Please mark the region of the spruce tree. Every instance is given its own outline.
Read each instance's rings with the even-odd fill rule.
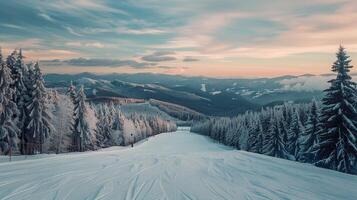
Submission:
[[[12,82],[10,85],[14,92],[12,96],[12,99],[16,104],[18,111],[12,118],[17,119],[17,126],[20,132],[20,150],[22,154],[25,154],[25,146],[27,142],[25,136],[25,127],[26,113],[25,102],[28,97],[28,93],[27,88],[25,82],[24,72],[28,71],[26,65],[24,63],[24,57],[21,50],[18,52],[14,51],[7,57],[6,64],[10,70],[11,74]],[[30,87],[32,85],[27,85]]]
[[[1,49],[0,50],[0,151],[7,153],[11,153],[11,151],[17,147],[17,135],[19,131],[17,124],[17,118],[13,118],[18,112],[16,103],[13,100],[14,90],[10,86],[13,81],[11,77],[11,73],[9,68],[8,68],[3,60]]]
[[[114,116],[113,124],[112,129],[113,129],[113,133],[115,133],[117,138],[116,137],[117,145],[123,145],[124,140],[122,132],[124,127],[124,120],[122,115],[119,109],[117,109]]]
[[[81,87],[77,94],[74,106],[74,127],[73,142],[74,150],[78,151],[82,151],[86,150],[91,141],[90,140],[90,132],[89,125],[87,119],[87,106],[85,100],[86,100],[86,96],[84,92],[84,88],[82,85]]]
[[[66,94],[70,97],[73,103],[75,103],[77,94],[76,93],[76,87],[74,86],[72,81],[71,80],[70,85],[67,90]]]
[[[316,101],[315,98],[312,102],[310,111],[308,115],[308,118],[305,130],[300,136],[299,139],[299,147],[298,160],[302,162],[312,162],[313,160],[312,148],[317,144],[317,134],[319,127],[319,116],[320,118],[319,109]]]
[[[287,159],[291,159],[291,155],[289,154],[285,148],[285,145],[283,141],[283,135],[282,135],[278,125],[278,119],[274,114],[271,118],[270,122],[270,126],[267,134],[264,140],[263,148],[262,153],[269,156]]]
[[[259,120],[252,122],[249,132],[248,145],[248,149],[246,149],[250,152],[257,153],[261,153],[263,144],[263,129],[260,120]]]
[[[33,154],[36,149],[41,153],[44,151],[42,147],[45,140],[49,135],[53,127],[51,123],[51,114],[47,104],[47,92],[44,83],[43,77],[38,62],[34,65],[33,74],[31,75],[32,83],[32,87],[30,91],[31,95],[26,105],[26,108],[28,119],[26,123],[26,140],[39,145],[31,147],[29,153]]]
[[[335,79],[329,81],[331,84],[330,88],[326,89],[324,98],[322,99],[321,124],[321,129],[318,133],[318,144],[314,147],[316,155],[315,156],[315,165],[348,173],[352,173],[354,164],[357,158],[357,126],[356,93],[357,95],[356,84],[352,82],[351,77],[349,74],[350,70],[353,66],[349,64],[351,61],[344,48],[341,45],[336,55],[337,59],[332,66],[332,71],[338,74]]]
[[[288,152],[296,158],[298,157],[299,147],[298,139],[300,134],[303,134],[304,130],[304,129],[301,123],[298,112],[296,110],[293,114],[291,121],[291,124],[288,133],[288,137],[287,148]]]
[[[97,138],[98,146],[103,147],[108,147],[113,145],[112,130],[112,125],[111,114],[108,106],[102,104],[98,106],[96,110],[97,110],[96,115],[98,120],[96,126]]]

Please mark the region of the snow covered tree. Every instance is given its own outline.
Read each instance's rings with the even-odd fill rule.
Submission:
[[[314,148],[316,152],[315,163],[318,166],[336,170],[347,173],[351,173],[354,167],[354,163],[357,158],[357,113],[356,106],[357,97],[356,84],[351,80],[351,76],[348,74],[353,66],[349,65],[351,61],[344,48],[341,45],[336,55],[337,59],[332,66],[332,71],[338,74],[337,75],[336,79],[330,80],[331,86],[325,90],[325,95],[322,100],[321,123],[321,129],[318,134],[318,144],[316,144]]]
[[[289,127],[292,120],[292,117],[294,113],[293,107],[291,103],[285,102],[282,106],[282,113],[286,127]]]
[[[113,133],[113,138],[117,146],[118,145],[122,145],[124,141],[123,135],[124,117],[118,108],[115,113],[114,118],[112,129]]]
[[[18,110],[19,111],[15,114],[13,118],[19,119],[17,121],[17,125],[20,132],[20,150],[23,155],[25,152],[25,129],[24,122],[25,124],[26,113],[25,102],[28,97],[28,93],[26,85],[24,81],[25,80],[24,73],[28,69],[24,63],[24,57],[22,54],[22,50],[20,50],[19,53],[17,51],[13,51],[7,58],[6,63],[7,67],[11,70],[11,77],[13,81],[10,85],[14,92],[12,96],[12,100],[16,103]]]
[[[270,125],[266,138],[264,138],[263,150],[262,151],[263,154],[275,157],[287,159],[291,159],[291,155],[289,154],[285,148],[285,144],[284,144],[282,135],[278,125],[278,120],[276,116],[272,116],[270,121]]]
[[[66,94],[70,97],[73,103],[75,103],[77,94],[76,93],[76,87],[74,86],[72,81],[71,80],[70,85],[67,90]]]
[[[97,142],[99,147],[106,147],[113,146],[114,140],[113,142],[112,133],[112,126],[111,111],[108,106],[104,104],[99,104],[101,105],[97,106],[96,112],[96,116],[98,120],[96,124],[96,128]]]
[[[297,158],[299,150],[299,146],[298,139],[300,134],[303,134],[304,130],[304,129],[301,123],[298,112],[296,110],[292,115],[290,127],[288,131],[288,135],[287,148],[288,152],[296,158]]]
[[[109,115],[109,119],[111,120],[111,124],[112,123],[117,112],[117,109],[113,102],[110,102],[107,106],[108,113]]]
[[[246,149],[250,152],[259,153],[261,153],[263,145],[263,129],[260,120],[258,120],[251,124],[251,126],[249,132],[248,145],[248,149]]]
[[[18,112],[16,103],[13,100],[14,90],[10,86],[13,81],[11,77],[11,73],[9,68],[4,64],[2,53],[0,48],[0,151],[7,153],[11,153],[12,149],[16,149],[17,145],[17,135],[19,131],[17,124],[17,118],[14,118]]]
[[[66,95],[58,94],[56,90],[54,90],[52,95],[53,95],[52,99],[53,103],[51,104],[53,112],[53,116],[51,122],[54,127],[54,129],[51,135],[49,149],[50,151],[58,153],[67,152],[69,151],[72,143],[72,138],[71,138],[73,127],[73,111],[74,106],[70,97]]]
[[[76,97],[75,103],[74,106],[74,125],[73,142],[74,150],[78,151],[82,151],[86,150],[91,141],[90,136],[90,130],[89,125],[87,119],[87,106],[85,100],[86,100],[86,96],[84,92],[84,88],[82,85]]]
[[[26,121],[26,140],[34,144],[38,144],[39,145],[29,147],[27,153],[33,154],[37,149],[40,153],[44,152],[42,146],[45,140],[49,135],[53,127],[50,121],[51,119],[51,114],[49,111],[47,103],[47,94],[42,74],[38,62],[34,66],[33,72],[31,88],[30,93],[30,97],[26,105],[26,109],[28,116],[28,121]]]
[[[299,139],[299,147],[298,160],[302,162],[312,162],[313,160],[312,148],[317,144],[317,134],[319,126],[319,116],[320,118],[319,109],[316,101],[315,98],[312,102],[310,111],[308,115],[308,118],[305,130],[300,136]]]

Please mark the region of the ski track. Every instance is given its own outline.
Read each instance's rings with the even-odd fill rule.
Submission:
[[[133,148],[111,148],[102,151],[42,156],[29,157],[25,160],[0,163],[0,200],[96,200],[201,200],[227,200],[292,199],[355,200],[357,196],[357,176],[348,175],[324,169],[320,169],[307,164],[298,163],[235,150],[216,143],[206,137],[190,133],[186,130],[180,130],[173,133],[165,133],[151,138],[147,141],[138,144]]]

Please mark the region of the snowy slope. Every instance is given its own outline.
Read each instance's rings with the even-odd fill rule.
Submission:
[[[67,199],[118,199],[122,200],[137,199],[153,200],[162,199],[174,200],[179,199],[198,199],[211,200],[230,199],[234,200],[255,199],[299,199],[312,200],[321,199],[325,200],[350,199],[357,199],[357,176],[348,175],[333,171],[318,168],[308,165],[264,156],[230,149],[214,142],[208,138],[182,130],[174,133],[166,133],[151,138],[133,148],[112,148],[96,152],[76,153],[45,157],[37,157],[33,160],[15,161],[10,163],[4,162],[0,163],[0,200],[12,199],[16,200]]]

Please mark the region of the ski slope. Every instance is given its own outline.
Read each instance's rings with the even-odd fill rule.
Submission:
[[[160,199],[177,200],[246,200],[258,199],[335,200],[353,200],[357,199],[357,176],[348,175],[303,164],[235,150],[216,143],[206,137],[190,133],[186,130],[181,130],[173,133],[167,133],[156,136],[131,148],[110,148],[102,151],[43,156],[20,161],[7,162],[3,160],[0,164],[0,200],[46,200],[53,199],[64,200],[69,199],[78,200],[91,199],[126,200],[156,200]]]

